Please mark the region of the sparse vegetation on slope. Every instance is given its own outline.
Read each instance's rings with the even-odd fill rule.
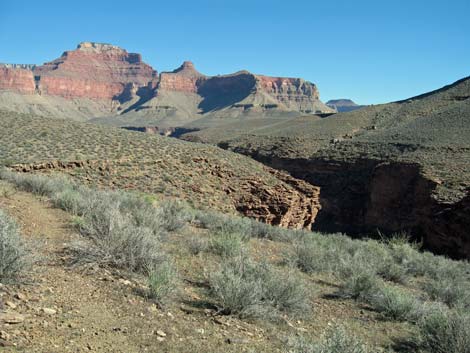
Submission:
[[[402,231],[410,232],[417,239],[423,239],[423,245],[428,249],[457,258],[470,258],[470,239],[467,231],[469,227],[470,153],[468,142],[470,138],[470,78],[468,77],[439,90],[400,102],[370,106],[351,112],[337,114],[324,118],[315,115],[282,119],[234,119],[230,121],[205,118],[187,125],[188,129],[202,129],[182,136],[183,139],[214,144],[226,149],[250,156],[272,167],[290,172],[293,176],[321,187],[320,200],[322,207],[316,219],[316,228],[325,232],[343,232],[353,235],[373,234],[378,230],[387,235]]]
[[[16,224],[10,217],[1,210],[0,211],[0,282],[16,282],[20,276],[24,273],[30,262],[30,257],[29,252],[23,240],[22,239]]]
[[[50,199],[56,207],[60,207],[72,213],[83,237],[80,259],[107,267],[111,266],[144,275],[146,279],[145,296],[159,304],[172,305],[181,286],[181,279],[187,283],[194,283],[195,274],[202,280],[195,305],[204,305],[215,310],[213,315],[227,315],[263,326],[263,321],[270,320],[283,333],[282,322],[295,317],[313,330],[318,319],[315,303],[320,300],[333,306],[337,300],[367,310],[380,322],[406,327],[406,331],[419,347],[430,349],[428,341],[435,340],[433,347],[450,347],[448,353],[465,353],[462,333],[467,329],[466,311],[470,266],[467,262],[451,260],[420,251],[401,236],[386,241],[354,240],[342,235],[326,235],[304,231],[284,230],[267,225],[258,225],[253,220],[196,210],[180,204],[151,203],[146,196],[120,192],[91,190],[63,178],[46,180],[44,176],[24,175],[3,171],[0,177],[16,184],[18,188],[35,192]],[[310,336],[316,332],[304,331],[307,338],[296,348],[298,352],[337,352],[345,344],[355,352],[367,351],[365,346],[348,333],[329,333],[320,341]],[[444,291],[428,289],[429,285],[439,288],[438,282],[447,275],[459,289],[450,296]],[[385,259],[388,266],[397,266],[393,272],[401,275],[392,277],[380,264],[380,259]],[[240,238],[242,243],[226,241],[227,234]],[[317,293],[325,290],[322,283],[333,283],[321,298]],[[224,251],[213,251],[218,236],[223,246],[215,247]],[[278,249],[268,256],[264,247]],[[202,239],[194,246],[196,234]],[[347,317],[340,316],[342,321],[349,321]],[[180,248],[183,243],[187,243],[185,250]]]
[[[55,119],[49,119],[0,111],[0,165],[16,165],[16,170],[34,173],[59,173],[69,175],[81,183],[104,189],[132,190],[155,195],[159,198],[177,198],[186,200],[198,208],[212,208],[231,213],[241,212],[268,223],[274,221],[286,226],[298,227],[309,226],[313,220],[312,216],[318,205],[314,196],[315,188],[305,184],[305,194],[296,181],[248,158],[210,146],[199,144],[192,144],[165,137],[138,133],[115,128]]]

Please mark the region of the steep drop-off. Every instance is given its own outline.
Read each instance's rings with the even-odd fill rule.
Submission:
[[[274,122],[266,120],[241,121],[230,124],[219,124],[215,127],[199,125],[201,130],[182,135],[184,139],[216,144],[223,148],[247,155],[274,168],[287,171],[293,176],[320,187],[320,201],[322,208],[316,220],[315,228],[325,231],[338,231],[359,235],[381,232],[387,234],[404,231],[422,240],[428,249],[456,257],[470,257],[470,214],[469,210],[470,176],[470,79],[466,78],[436,91],[404,101],[369,107],[346,113],[340,113],[326,118],[307,116]],[[191,128],[197,128],[197,124],[192,124]]]

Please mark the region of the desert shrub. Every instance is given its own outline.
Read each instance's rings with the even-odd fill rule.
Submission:
[[[157,216],[161,219],[161,225],[165,230],[170,231],[175,231],[182,228],[190,219],[190,215],[185,206],[182,202],[175,200],[165,200],[160,203],[158,208],[156,212]]]
[[[418,343],[426,352],[435,353],[470,353],[470,314],[467,312],[461,312],[450,310],[439,309],[431,311],[421,319],[418,323],[419,332]]]
[[[75,216],[83,214],[84,207],[86,202],[81,193],[76,190],[71,189],[66,189],[62,191],[57,192],[51,196],[51,200],[54,206],[70,213]]]
[[[58,192],[70,187],[71,183],[64,177],[59,177],[51,178],[46,176],[38,175],[34,175],[14,173],[4,170],[0,173],[0,178],[11,182],[16,185],[18,189],[29,192],[39,195],[44,196],[49,196],[56,192]]]
[[[122,214],[119,209],[119,204],[112,204],[105,208],[97,208],[95,213],[89,213],[84,216],[81,231],[87,237],[86,241],[81,241],[72,245],[70,249],[77,263],[97,263],[101,265],[117,267],[132,271],[142,272],[149,264],[160,263],[162,255],[160,247],[160,239],[150,228],[136,226],[130,217]]]
[[[254,262],[245,256],[241,255],[224,262],[217,271],[209,275],[209,281],[211,289],[211,294],[222,312],[243,317],[265,318],[272,319],[281,313],[292,314],[297,314],[305,311],[309,306],[305,288],[301,280],[291,273],[288,278],[267,264],[261,264]]]
[[[251,220],[247,218],[241,217],[237,217],[215,212],[205,211],[207,212],[196,212],[196,219],[201,222],[204,227],[214,232],[232,233],[236,233],[245,236],[251,236]]]
[[[208,240],[200,236],[192,236],[188,241],[187,245],[189,250],[191,254],[196,255],[205,251],[208,249],[209,245]]]
[[[300,269],[306,273],[321,272],[336,272],[342,261],[350,258],[350,253],[346,244],[341,237],[331,236],[321,236],[317,234],[304,235],[294,240],[292,244],[293,253],[286,254],[286,260],[291,262]]]
[[[366,353],[370,351],[361,340],[347,333],[345,329],[341,327],[332,327],[323,334],[320,340],[314,342],[303,339],[294,339],[294,343],[290,351],[294,353]]]
[[[276,309],[282,312],[300,314],[304,314],[310,312],[310,306],[307,298],[309,295],[308,291],[293,269],[286,271],[275,270],[275,269],[268,267],[265,271],[266,276],[263,281],[266,298]]]
[[[148,266],[146,270],[147,271],[148,291],[148,297],[157,301],[161,304],[164,303],[172,297],[175,293],[177,289],[178,279],[178,275],[176,270],[173,264],[168,261],[164,261],[160,263],[155,263]]]
[[[399,283],[404,283],[407,279],[407,270],[400,264],[396,262],[388,247],[383,243],[373,240],[369,240],[362,243],[362,246],[358,250],[359,255],[375,269],[378,275],[382,277],[383,279]]]
[[[21,238],[18,228],[15,222],[8,216],[4,212],[0,210],[0,281],[5,282],[11,282],[17,280],[20,275],[28,268],[30,258],[28,250]]]
[[[376,273],[371,268],[356,264],[351,263],[351,268],[344,267],[343,271],[339,272],[339,276],[341,280],[340,290],[339,290],[338,294],[344,297],[347,297],[355,299],[368,300],[373,293],[375,292],[380,284],[380,281]]]
[[[422,303],[411,294],[401,289],[385,285],[381,285],[376,289],[374,293],[369,296],[368,301],[371,306],[385,318],[397,321],[413,321],[417,319],[421,313]]]
[[[427,292],[431,299],[441,301],[450,307],[454,307],[458,306],[470,309],[470,283],[467,279],[458,277],[456,278],[442,276],[437,279],[428,280],[423,285],[423,289]]]
[[[227,257],[231,257],[239,254],[243,251],[245,243],[247,239],[242,237],[240,234],[235,233],[219,232],[212,236],[209,242],[208,250],[217,255]]]

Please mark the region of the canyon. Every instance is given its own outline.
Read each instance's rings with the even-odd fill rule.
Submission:
[[[329,232],[340,232],[356,236],[390,235],[404,231],[433,251],[458,258],[470,258],[469,217],[470,163],[469,156],[470,78],[465,78],[441,89],[402,101],[379,105],[359,106],[347,99],[335,100],[322,104],[317,86],[300,78],[272,77],[241,71],[228,75],[208,76],[200,73],[192,62],[186,61],[174,71],[159,73],[143,61],[140,54],[132,53],[113,45],[88,42],[82,42],[75,50],[67,51],[59,58],[43,65],[0,65],[0,109],[45,117],[64,118],[114,126],[151,135],[173,136],[189,141],[210,144],[248,156],[270,167],[268,173],[284,186],[274,189],[266,188],[259,178],[245,180],[233,191],[229,182],[222,182],[224,196],[228,194],[235,211],[271,224]],[[204,162],[218,180],[230,180],[232,174],[219,168],[217,163]],[[80,169],[95,174],[89,164],[72,168],[55,168],[74,175],[81,175]],[[128,184],[138,188],[139,176],[132,181],[116,179],[113,184],[126,188]],[[125,162],[114,161],[108,165],[117,170],[126,168]],[[190,186],[191,192],[199,192],[199,187]],[[99,173],[93,176],[101,182],[102,177]],[[153,163],[149,170],[155,173]]]
[[[83,42],[78,45],[76,50],[65,51],[59,58],[41,65],[0,65],[0,107],[7,110],[80,120],[89,120],[95,118],[104,118],[100,122],[115,125],[157,125],[161,127],[170,127],[170,120],[181,122],[198,118],[205,114],[216,112],[225,115],[254,113],[268,115],[273,112],[291,114],[335,111],[321,103],[316,85],[299,78],[270,77],[242,71],[233,74],[210,77],[199,73],[192,62],[186,61],[175,71],[159,73],[144,62],[140,54],[130,53],[119,47],[110,44]]]
[[[469,207],[470,187],[470,149],[468,145],[470,138],[470,78],[468,77],[435,91],[401,101],[368,107],[323,118],[316,116],[306,116],[281,119],[235,120],[229,123],[221,121],[197,121],[185,127],[200,130],[182,134],[181,138],[186,140],[214,144],[226,149],[249,156],[275,169],[286,171],[294,177],[320,187],[320,209],[313,228],[325,232],[340,232],[356,236],[388,236],[398,233],[406,233],[434,252],[458,258],[470,258],[470,238],[467,231],[470,227]]]

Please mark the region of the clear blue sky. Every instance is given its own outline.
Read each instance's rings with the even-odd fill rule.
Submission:
[[[160,71],[172,70],[185,60],[191,60],[201,72],[211,75],[234,72],[243,69],[269,75],[302,77],[319,85],[322,100],[347,97],[361,103],[379,103],[401,99],[438,88],[470,74],[470,0],[415,0],[363,1],[265,0],[145,1],[54,0],[42,1],[0,0],[0,62],[19,63],[42,63],[58,57],[63,51],[73,49],[82,41],[108,42],[123,47],[129,51],[142,53],[144,60]]]

